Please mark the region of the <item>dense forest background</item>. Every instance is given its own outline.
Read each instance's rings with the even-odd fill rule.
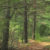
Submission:
[[[50,42],[50,0],[0,0],[0,43],[2,46],[1,45],[2,50],[6,50],[7,49],[8,50],[7,46],[8,47],[9,45],[9,47],[13,46],[14,48],[14,45],[16,48],[17,46],[18,42],[25,43],[23,42],[28,43],[29,41],[29,39],[33,39],[33,40],[45,42],[43,41],[48,42]],[[15,41],[16,45],[16,46],[15,46],[14,44]]]

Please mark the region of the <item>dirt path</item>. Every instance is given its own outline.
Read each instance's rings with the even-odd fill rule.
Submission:
[[[30,45],[23,45],[26,46],[20,49],[21,50],[45,50],[43,48],[48,45],[50,45],[50,42],[38,42],[31,40],[29,42]]]

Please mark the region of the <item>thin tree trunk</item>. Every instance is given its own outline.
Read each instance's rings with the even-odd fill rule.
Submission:
[[[35,36],[36,24],[36,12],[37,14],[36,9],[36,0],[33,0],[33,5],[34,11],[33,15],[34,13],[34,23],[33,34],[33,38],[35,41]]]
[[[28,41],[28,37],[27,26],[28,22],[27,24],[27,5],[26,0],[25,1],[25,5],[24,16],[24,39],[26,44]]]

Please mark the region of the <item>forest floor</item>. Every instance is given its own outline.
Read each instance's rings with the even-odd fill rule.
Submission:
[[[17,44],[18,46],[19,47],[12,50],[50,50],[49,49],[44,47],[49,46],[49,48],[50,48],[50,43],[50,42],[40,42],[32,40],[28,40],[29,42],[27,44],[23,43],[19,43]],[[11,50],[13,49],[8,49]]]
[[[50,46],[50,42],[37,42],[33,40],[29,40],[29,43],[27,44],[23,44],[23,48],[22,46],[19,50],[50,50],[50,49],[45,49],[45,46]]]

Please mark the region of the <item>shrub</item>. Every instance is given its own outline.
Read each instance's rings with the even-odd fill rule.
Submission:
[[[41,36],[46,36],[50,33],[48,33],[49,31],[49,27],[46,25],[41,24],[40,29],[39,27],[39,32]]]

